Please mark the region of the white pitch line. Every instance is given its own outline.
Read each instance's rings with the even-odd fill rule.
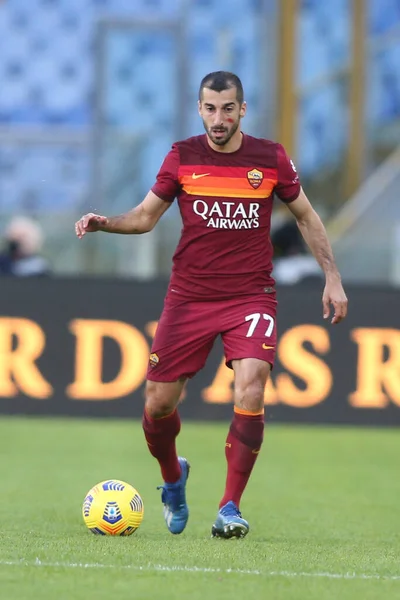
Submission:
[[[39,567],[74,569],[118,569],[135,571],[176,572],[205,573],[228,574],[234,574],[273,577],[300,578],[321,578],[347,580],[355,579],[362,580],[400,581],[400,575],[365,574],[352,572],[344,573],[318,572],[311,572],[271,571],[236,569],[223,569],[208,567],[184,566],[170,566],[157,564],[139,565],[110,565],[98,563],[79,563],[45,562],[36,557],[36,561],[18,560],[0,560],[0,566]]]

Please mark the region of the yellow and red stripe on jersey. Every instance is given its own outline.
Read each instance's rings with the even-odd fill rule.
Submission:
[[[277,170],[272,168],[236,167],[217,166],[204,164],[200,165],[181,165],[179,168],[178,178],[183,190],[190,195],[196,195],[214,197],[251,198],[268,198],[271,194],[277,182]],[[255,184],[253,175],[256,170],[258,178]]]

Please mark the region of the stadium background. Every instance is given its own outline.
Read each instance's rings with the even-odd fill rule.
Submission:
[[[66,387],[73,382],[71,322],[77,319],[120,320],[139,329],[158,318],[173,253],[181,225],[176,205],[164,215],[156,230],[145,236],[92,235],[79,242],[74,237],[73,223],[88,210],[110,215],[123,212],[139,202],[152,184],[160,163],[174,140],[202,132],[196,109],[198,83],[205,73],[218,69],[233,70],[242,78],[249,110],[243,125],[246,132],[282,141],[295,161],[306,191],[326,224],[350,299],[350,317],[339,335],[321,322],[318,284],[311,314],[308,288],[278,284],[284,308],[280,320],[282,333],[298,325],[315,325],[329,337],[329,345],[305,337],[299,346],[326,361],[336,383],[324,397],[327,408],[317,420],[375,422],[398,423],[400,399],[400,334],[396,302],[400,296],[400,213],[398,197],[400,178],[399,130],[400,110],[400,3],[395,0],[229,0],[29,0],[0,1],[0,235],[5,235],[8,222],[16,215],[28,216],[41,226],[44,237],[43,252],[53,271],[49,281],[0,279],[0,374],[0,410],[7,412],[59,412],[59,405],[67,406]],[[43,364],[54,385],[53,402],[36,403],[16,373],[18,352],[24,354],[24,329],[18,319],[43,325],[43,348],[66,318],[58,360],[62,368],[47,365],[45,349],[30,358],[32,364]],[[379,395],[369,417],[343,415],[342,404],[357,389],[359,373],[371,361],[380,367],[363,384],[368,396]],[[115,378],[121,365],[121,347],[106,333],[99,343],[103,352],[99,378]],[[286,370],[291,358],[282,351],[276,372],[289,376],[293,390],[307,391],[307,382]],[[288,411],[277,387],[278,420],[297,419]],[[375,334],[375,342],[355,340],[360,328]],[[104,403],[86,398],[93,413],[104,414]],[[287,217],[277,205],[273,223],[275,230]],[[91,280],[101,277],[101,296],[94,299]],[[218,373],[220,358],[217,351],[210,360],[211,373]],[[298,413],[298,420],[313,419],[304,395],[304,413]],[[146,302],[146,289],[157,295],[156,309]],[[198,378],[201,390],[211,384],[204,371]],[[131,351],[133,364],[145,360],[137,348]],[[140,386],[135,396],[135,415],[144,390]],[[204,402],[194,387],[190,403]],[[118,412],[116,403],[110,403],[108,413]],[[354,357],[341,365],[340,356]],[[66,298],[71,310],[63,313]],[[82,291],[77,301],[77,280]],[[116,365],[109,374],[108,362]],[[145,350],[152,336],[148,332]]]

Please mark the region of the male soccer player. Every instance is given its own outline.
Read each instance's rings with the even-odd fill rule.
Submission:
[[[187,459],[177,456],[175,441],[181,426],[177,407],[184,383],[202,368],[217,336],[222,336],[227,366],[234,370],[234,412],[225,447],[227,466],[226,486],[212,530],[213,536],[225,538],[244,537],[250,529],[239,509],[240,501],[261,447],[264,433],[264,390],[274,359],[276,344],[276,303],[271,259],[270,222],[274,193],[286,204],[295,217],[303,237],[325,273],[326,282],[322,299],[324,319],[329,317],[331,303],[335,309],[331,324],[339,323],[347,314],[347,300],[324,227],[302,189],[294,165],[280,144],[244,134],[241,130],[241,121],[246,112],[241,81],[235,74],[221,71],[207,74],[200,84],[198,108],[206,133],[175,143],[165,158],[154,185],[140,205],[121,215],[109,217],[88,213],[75,224],[77,237],[81,238],[88,232],[101,231],[124,234],[142,234],[151,230],[177,197],[183,223],[182,235],[174,255],[172,272],[163,310],[152,347],[147,376],[143,429],[149,450],[159,463],[164,483],[161,487],[165,521],[170,532],[177,535],[185,529],[189,513],[186,500],[186,483],[189,473]]]

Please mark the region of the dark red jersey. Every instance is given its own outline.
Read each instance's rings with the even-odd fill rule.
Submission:
[[[181,237],[174,255],[170,289],[192,299],[222,299],[240,295],[249,295],[263,292],[264,288],[274,286],[272,275],[272,244],[270,238],[270,224],[274,193],[283,201],[288,203],[296,199],[300,191],[300,182],[293,164],[280,144],[243,134],[242,145],[237,151],[230,153],[217,152],[210,147],[205,134],[175,143],[165,159],[152,189],[157,196],[169,202],[177,198],[183,223]]]

